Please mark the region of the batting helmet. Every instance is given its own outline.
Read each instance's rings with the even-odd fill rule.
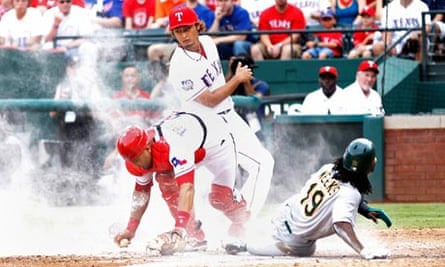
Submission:
[[[348,170],[354,172],[363,173],[367,173],[373,170],[375,165],[376,159],[376,155],[375,148],[372,142],[365,138],[359,138],[352,141],[347,147],[344,153],[343,158],[343,167]]]
[[[126,160],[131,160],[135,158],[141,154],[150,140],[154,137],[155,133],[154,134],[154,129],[145,130],[136,126],[131,126],[120,136],[117,142],[117,147],[118,151],[122,157]]]

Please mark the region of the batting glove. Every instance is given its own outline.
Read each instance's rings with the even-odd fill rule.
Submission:
[[[392,225],[392,222],[390,218],[385,212],[384,210],[376,208],[373,208],[369,207],[368,210],[369,213],[373,212],[376,213],[376,218],[381,219],[386,225],[389,229]]]

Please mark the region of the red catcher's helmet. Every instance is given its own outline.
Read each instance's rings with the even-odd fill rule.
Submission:
[[[141,154],[149,142],[153,138],[155,134],[154,129],[145,130],[139,127],[135,126],[131,126],[120,136],[117,142],[117,148],[120,155],[126,160],[132,160]]]

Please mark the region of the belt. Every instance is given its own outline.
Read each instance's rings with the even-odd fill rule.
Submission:
[[[224,115],[229,113],[232,109],[228,109],[217,113],[219,115]]]

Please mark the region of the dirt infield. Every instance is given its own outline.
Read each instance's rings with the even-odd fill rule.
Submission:
[[[242,254],[234,256],[225,254],[221,249],[216,248],[210,249],[206,252],[194,252],[165,257],[148,257],[142,252],[124,251],[101,255],[75,255],[29,256],[7,257],[0,258],[0,266],[27,266],[44,267],[68,266],[87,267],[140,266],[258,266],[337,266],[347,267],[354,266],[445,266],[445,229],[376,229],[372,230],[357,231],[362,237],[363,243],[367,242],[366,236],[383,241],[392,252],[392,259],[368,261],[362,260],[340,240],[334,236],[319,241],[318,248],[315,256],[308,258],[274,257],[258,257]]]

